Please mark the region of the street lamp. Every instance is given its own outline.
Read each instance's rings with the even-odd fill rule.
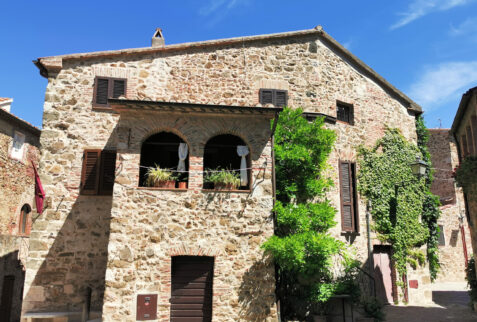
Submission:
[[[427,168],[428,168],[428,164],[422,160],[421,159],[419,156],[416,156],[416,161],[410,164],[412,171],[413,175],[417,176],[419,178],[425,175]]]

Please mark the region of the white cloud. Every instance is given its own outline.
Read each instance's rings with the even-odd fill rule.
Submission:
[[[403,17],[390,27],[391,30],[393,30],[404,26],[419,18],[436,11],[445,11],[455,7],[465,5],[475,0],[412,0],[408,7],[407,11],[399,14]]]
[[[468,18],[456,27],[452,26],[450,28],[449,34],[452,36],[470,35],[475,36],[477,33],[477,18]]]
[[[476,61],[460,62],[451,62],[443,63],[433,66],[427,66],[421,76],[415,83],[411,85],[409,92],[411,98],[421,105],[425,111],[430,111],[452,100],[457,99],[468,89],[477,85],[477,59]]]

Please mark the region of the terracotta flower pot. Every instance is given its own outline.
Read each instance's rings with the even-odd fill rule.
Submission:
[[[175,180],[169,180],[165,181],[160,181],[155,183],[155,187],[161,188],[174,189],[175,187]]]
[[[181,189],[187,189],[187,182],[183,181],[179,182],[178,183],[178,188]]]

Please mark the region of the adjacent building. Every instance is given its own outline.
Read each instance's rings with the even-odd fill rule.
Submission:
[[[466,158],[470,156],[477,156],[477,87],[475,87],[470,89],[463,95],[451,128],[451,132],[457,143],[459,158],[460,163]],[[473,249],[477,250],[477,195],[465,193],[464,195],[466,207],[466,215],[470,225]]]
[[[415,116],[421,113],[421,108],[333,39],[320,26],[310,30],[171,45],[166,46],[160,28],[155,33],[150,47],[39,58],[35,63],[48,82],[45,96],[40,174],[48,199],[48,209],[34,221],[26,278],[23,315],[32,319],[60,313],[73,319],[101,316],[104,321],[156,320],[161,321],[225,321],[236,320],[276,321],[277,317],[274,268],[270,258],[263,255],[260,245],[274,233],[272,210],[274,192],[272,142],[273,124],[282,106],[303,107],[307,118],[325,117],[327,126],[337,132],[337,140],[329,162],[333,168],[330,174],[336,184],[329,196],[338,211],[333,234],[355,248],[358,257],[365,263],[368,259],[365,204],[356,191],[356,147],[362,144],[372,146],[388,127],[399,128],[408,140],[416,142]],[[382,286],[384,298],[396,296],[390,246],[373,239],[375,256],[384,259],[377,264],[390,283]],[[424,271],[410,272],[409,280],[419,280],[419,288],[410,290],[410,303],[431,299]],[[167,186],[151,187],[147,172],[157,166],[174,170],[176,177]],[[240,182],[236,187],[219,187],[210,176],[221,168],[233,169]]]
[[[453,176],[453,172],[459,163],[458,149],[455,141],[449,129],[429,129],[430,136],[428,144],[428,148],[431,155],[431,159],[434,173],[434,180],[431,187],[431,192],[440,197],[441,207],[441,216],[438,223],[440,229],[439,244],[439,259],[441,264],[441,268],[437,278],[437,282],[465,282],[465,269],[468,259],[472,254],[472,248],[469,223],[465,214],[466,210],[464,195],[462,189],[456,186]]]
[[[27,122],[10,113],[10,107],[13,99],[7,98],[0,98],[0,213],[0,316],[2,321],[20,321],[22,298],[26,262],[28,254],[29,238],[33,218],[36,214],[36,208],[34,200],[35,194],[35,180],[32,161],[36,164],[39,158],[39,146],[40,130]]]

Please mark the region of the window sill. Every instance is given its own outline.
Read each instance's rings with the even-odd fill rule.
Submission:
[[[355,125],[349,122],[338,120],[336,120],[336,123],[339,123],[351,126],[353,126]]]
[[[183,192],[190,190],[188,189],[172,188],[168,188],[150,187],[138,187],[135,189],[144,190],[149,190],[166,191]]]
[[[251,191],[250,189],[244,190],[235,190],[217,189],[203,189],[200,191],[204,192],[221,193],[251,193]]]
[[[360,232],[352,231],[341,231],[341,236],[359,236],[361,235]]]
[[[115,114],[119,114],[111,108],[112,107],[100,106],[92,106],[92,110],[98,112],[107,112]]]

